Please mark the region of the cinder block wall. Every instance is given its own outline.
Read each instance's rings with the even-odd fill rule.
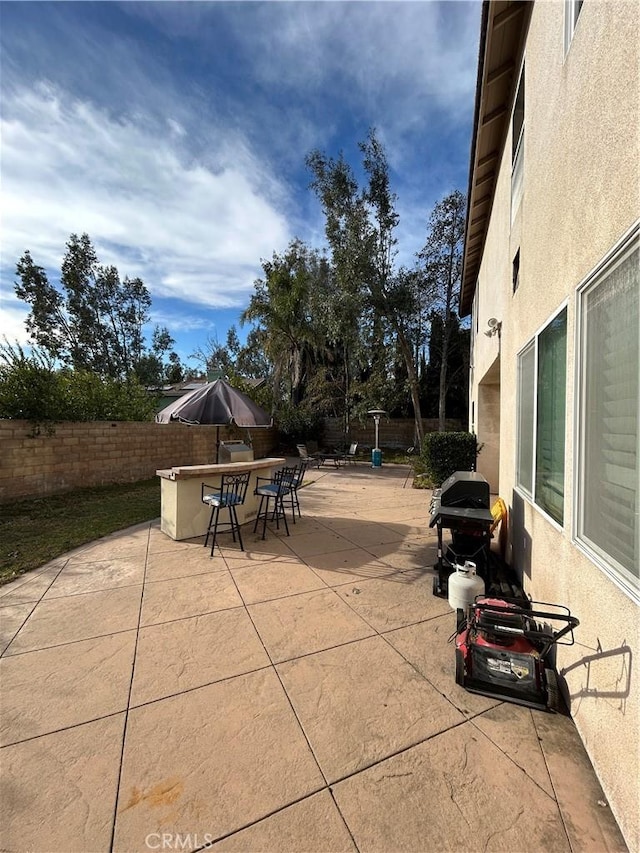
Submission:
[[[0,420],[0,503],[23,498],[44,496],[87,486],[131,482],[154,476],[157,469],[181,465],[207,464],[215,461],[216,428],[211,426],[189,426],[181,424],[159,424],[143,422],[68,422],[57,424],[53,435],[32,436],[32,425],[27,421]],[[250,430],[255,458],[268,456],[277,444],[277,432],[273,429]],[[228,427],[220,427],[220,441],[235,438],[246,439],[247,431]]]
[[[323,425],[323,434],[321,444],[328,448],[354,442],[371,447],[375,446],[375,425],[372,417],[364,425],[357,422],[351,423],[349,436],[345,436],[343,420],[338,418],[326,418]],[[405,449],[414,444],[414,419],[397,419],[387,420],[383,417],[380,421],[379,430],[379,442],[381,447]],[[424,433],[438,431],[438,419],[422,419]],[[453,420],[446,420],[446,430],[466,430],[461,421]]]

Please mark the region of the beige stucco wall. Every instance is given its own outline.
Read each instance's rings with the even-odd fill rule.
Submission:
[[[640,677],[637,662],[640,657],[639,607],[572,542],[575,312],[576,287],[632,226],[640,210],[638,157],[639,131],[640,3],[590,1],[584,4],[568,55],[563,54],[563,0],[548,0],[534,5],[526,46],[526,73],[524,195],[512,229],[510,211],[511,138],[506,141],[478,284],[471,399],[475,404],[479,438],[483,421],[478,388],[500,349],[500,432],[499,491],[511,508],[512,561],[524,574],[525,586],[534,598],[568,605],[580,620],[575,646],[559,650],[558,669],[566,678],[570,695],[571,711],[630,849],[640,848]],[[567,307],[567,365],[565,491],[565,520],[562,529],[515,492],[517,353],[564,303]],[[512,259],[519,245],[521,254],[520,287],[512,294]],[[502,321],[501,338],[484,336],[487,318],[493,316]]]

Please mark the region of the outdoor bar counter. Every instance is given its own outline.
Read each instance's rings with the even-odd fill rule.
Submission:
[[[238,523],[243,524],[256,518],[258,507],[258,500],[254,493],[258,476],[268,478],[286,462],[285,458],[269,457],[250,461],[176,467],[155,471],[161,479],[161,530],[176,541],[204,535],[207,530],[211,509],[201,501],[201,484],[205,483],[212,486],[220,483],[221,474],[232,473],[251,472],[245,503],[237,507]]]

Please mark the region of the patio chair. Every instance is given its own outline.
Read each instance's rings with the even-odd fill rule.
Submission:
[[[356,463],[356,459],[358,444],[357,442],[352,442],[348,450],[345,454],[345,462],[350,462],[355,465]]]
[[[239,521],[237,515],[236,507],[244,503],[251,473],[249,470],[238,474],[223,474],[219,485],[209,485],[202,482],[201,491],[201,501],[212,508],[204,544],[206,548],[210,536],[212,536],[211,555],[212,557],[218,532],[231,532],[235,543],[237,533],[241,550],[244,551]],[[219,522],[219,514],[222,509],[229,510],[229,521]],[[220,526],[230,529],[220,530]]]
[[[324,462],[324,456],[319,453],[309,454],[306,444],[297,444],[296,447],[298,451],[299,455],[303,462],[310,464],[314,464],[319,468]]]
[[[258,477],[254,494],[260,497],[260,503],[254,526],[254,532],[256,532],[259,521],[263,520],[263,528],[262,539],[266,539],[266,525],[270,510],[270,503],[273,499],[274,504],[271,513],[271,520],[275,520],[277,529],[279,530],[279,519],[283,519],[287,536],[290,535],[285,512],[284,498],[289,496],[292,488],[289,484],[297,468],[292,468],[285,468],[275,472],[272,479]]]

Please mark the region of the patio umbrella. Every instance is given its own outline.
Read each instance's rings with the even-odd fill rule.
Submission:
[[[246,395],[220,378],[186,394],[160,411],[155,417],[156,423],[168,423],[175,421],[190,424],[205,424],[217,426],[216,441],[216,463],[219,455],[219,427],[229,425],[233,423],[242,428],[259,427],[271,427],[273,418]]]

